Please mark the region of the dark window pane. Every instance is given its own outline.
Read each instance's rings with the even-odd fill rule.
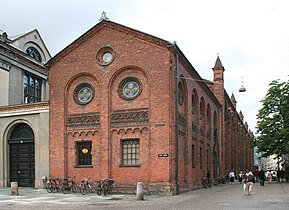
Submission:
[[[92,151],[91,153],[92,146],[91,142],[78,142],[77,145],[77,158],[78,160],[77,165],[92,165]]]
[[[23,80],[24,80],[23,84],[24,88],[24,103],[30,103],[37,102],[41,101],[41,80],[36,79],[35,77],[29,74],[25,74]]]
[[[39,52],[36,48],[32,47],[28,47],[30,48],[27,48],[26,53],[31,57],[39,61],[40,63],[42,60],[42,58]]]

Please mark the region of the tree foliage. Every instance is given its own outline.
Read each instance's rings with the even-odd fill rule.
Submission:
[[[257,136],[254,140],[254,143],[257,147],[259,152],[262,152],[263,156],[267,157],[274,154],[278,156],[278,157],[289,154],[289,81],[285,82],[280,82],[280,80],[273,80],[269,85],[269,89],[265,97],[262,101],[262,107],[259,111],[257,115]]]

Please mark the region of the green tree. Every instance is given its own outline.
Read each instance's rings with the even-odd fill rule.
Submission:
[[[262,107],[259,111],[257,115],[257,136],[253,139],[254,143],[257,147],[259,152],[262,152],[264,158],[274,154],[280,157],[289,154],[289,82],[280,82],[280,80],[273,80],[269,85],[269,89],[265,97],[262,101]]]

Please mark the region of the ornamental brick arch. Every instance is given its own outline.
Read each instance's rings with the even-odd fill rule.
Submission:
[[[63,156],[64,162],[64,173],[59,176],[61,177],[74,177],[78,181],[82,180],[85,176],[92,177],[100,173],[100,137],[99,133],[100,121],[100,109],[101,97],[100,84],[95,75],[88,72],[82,72],[75,75],[66,83],[64,90],[63,104],[64,120],[65,125],[64,130],[64,152]],[[82,145],[89,146],[89,148],[91,155],[90,161],[86,163],[82,163],[80,159],[81,155],[79,149]],[[53,171],[54,174],[57,174]]]
[[[111,131],[109,144],[110,152],[110,177],[115,179],[116,183],[121,183],[130,187],[131,183],[128,184],[128,180],[123,181],[123,177],[127,177],[127,179],[132,179],[126,175],[132,173],[134,174],[145,182],[149,182],[150,167],[149,166],[150,150],[149,152],[151,141],[150,136],[150,132],[143,132],[144,127],[147,127],[150,118],[151,106],[151,90],[152,88],[149,83],[152,78],[142,67],[130,65],[132,66],[127,66],[120,69],[113,74],[110,80],[108,88],[109,100],[109,122]],[[139,162],[132,166],[128,166],[123,157],[124,148],[128,142],[135,143],[137,142],[139,148]],[[129,148],[132,145],[128,145]]]
[[[150,91],[149,87],[149,80],[150,76],[148,76],[145,70],[140,67],[136,66],[127,66],[122,68],[115,72],[111,79],[109,83],[109,107],[111,111],[116,110],[138,109],[143,108],[148,108],[149,106]],[[134,96],[132,92],[130,93],[123,93],[125,86],[128,82],[132,82],[132,83],[139,92]]]
[[[70,79],[66,85],[64,94],[65,98],[65,112],[67,115],[71,114],[82,113],[84,110],[84,106],[85,108],[85,112],[88,113],[94,112],[99,112],[99,107],[101,100],[100,86],[99,82],[95,76],[87,72],[83,72],[76,75]],[[91,99],[92,100],[87,103],[80,101],[79,102],[78,96],[80,90],[84,87],[89,87],[92,91]]]

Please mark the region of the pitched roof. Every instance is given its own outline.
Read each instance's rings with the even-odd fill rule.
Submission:
[[[9,38],[12,42],[12,44],[16,42],[18,40],[22,39],[24,37],[29,35],[30,34],[36,33],[38,37],[39,37],[42,44],[47,52],[49,56],[50,57],[51,57],[50,53],[47,47],[38,30],[37,29],[33,29],[35,30],[32,30],[26,33],[24,33],[17,35],[9,36]]]
[[[62,59],[81,44],[94,35],[99,31],[104,28],[109,28],[109,29],[118,31],[118,32],[133,36],[133,37],[138,38],[147,42],[152,43],[161,47],[167,48],[167,46],[173,44],[168,41],[159,38],[143,32],[136,30],[120,24],[110,21],[111,20],[102,19],[102,20],[82,35],[62,50],[58,53],[45,64],[48,66],[50,66]]]

